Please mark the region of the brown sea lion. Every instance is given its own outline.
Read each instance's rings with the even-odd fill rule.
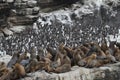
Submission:
[[[110,51],[108,49],[105,53],[106,55],[107,60],[108,59],[110,63],[112,62],[115,63],[119,61],[116,61],[115,57],[111,55]]]
[[[71,65],[69,64],[63,64],[62,66],[58,67],[55,69],[54,70],[55,73],[62,73],[67,72],[71,70]]]
[[[24,66],[20,65],[22,64],[16,63],[13,67],[14,77],[15,79],[22,78],[26,76],[26,72]]]

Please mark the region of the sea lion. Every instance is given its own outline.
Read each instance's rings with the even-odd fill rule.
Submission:
[[[86,62],[85,68],[86,67],[92,66],[89,64],[94,61],[92,60],[95,60],[97,57],[96,53],[94,53],[88,57],[84,59]]]
[[[108,46],[106,41],[105,41],[103,42],[102,42],[100,47],[103,52],[106,52],[104,51],[108,50]]]
[[[73,57],[74,63],[74,65],[78,65],[78,62],[82,59],[81,54],[81,50],[77,49],[74,51]]]
[[[95,52],[93,53],[89,56],[83,59],[78,62],[78,65],[81,66],[89,67],[90,63],[94,60],[95,60],[97,56]]]
[[[111,55],[110,51],[108,49],[105,53],[106,55],[107,60],[108,59],[110,63],[112,62],[115,63],[119,61],[116,61],[115,57]]]
[[[54,61],[55,57],[57,53],[57,52],[58,51],[53,48],[49,46],[45,49],[52,55],[52,59],[50,60]]]
[[[63,64],[62,66],[58,67],[55,69],[54,70],[55,73],[62,73],[67,72],[71,70],[71,65],[69,64]]]
[[[8,62],[7,67],[12,67],[17,61],[18,63],[19,56],[20,58],[19,52],[15,52],[12,57],[10,61]]]
[[[106,54],[100,49],[99,49],[96,54],[97,54],[97,59],[105,59],[106,58]]]
[[[0,70],[6,67],[8,66],[3,62],[0,62]]]
[[[24,66],[20,65],[22,64],[16,63],[15,64],[13,67],[14,77],[14,79],[22,78],[26,76],[26,72]]]
[[[1,80],[14,80],[13,69],[9,68],[4,68],[1,72],[0,70],[0,75],[2,74],[2,76],[0,76],[0,79]]]
[[[88,56],[87,53],[88,53],[90,49],[82,45],[81,44],[80,48],[84,53],[84,54]]]

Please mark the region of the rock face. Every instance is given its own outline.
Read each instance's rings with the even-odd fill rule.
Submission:
[[[92,6],[87,5],[82,5],[79,3],[73,4],[71,8],[67,8],[60,10],[55,11],[48,13],[44,13],[40,12],[39,15],[38,19],[34,24],[34,25],[27,26],[27,22],[28,24],[32,22],[34,15],[31,16],[32,12],[29,12],[29,11],[32,8],[36,8],[38,11],[37,6],[36,6],[32,4],[31,8],[29,9],[28,10],[28,13],[23,14],[23,13],[19,12],[23,9],[28,9],[26,8],[24,8],[17,6],[22,4],[17,4],[20,2],[17,2],[15,3],[17,7],[13,10],[12,16],[14,16],[14,11],[16,15],[17,14],[17,17],[13,17],[6,19],[11,23],[7,23],[15,27],[6,28],[2,30],[3,34],[0,34],[1,35],[2,37],[0,37],[0,50],[3,51],[5,50],[8,54],[12,54],[13,52],[17,50],[24,51],[25,49],[30,51],[32,46],[34,46],[38,49],[40,47],[46,48],[46,47],[48,44],[52,46],[52,47],[56,47],[60,43],[62,42],[68,45],[72,46],[76,46],[88,41],[97,41],[99,42],[103,39],[101,38],[107,37],[109,40],[109,37],[112,37],[108,35],[112,35],[114,37],[113,38],[118,36],[120,26],[119,25],[120,15],[119,17],[120,11],[119,6],[115,7],[108,7],[104,6],[96,9],[96,6],[98,5]],[[26,25],[26,27],[22,26],[21,25]],[[26,17],[26,14],[30,14],[28,15]],[[7,37],[4,37],[2,35],[4,35]],[[19,15],[24,15],[22,16],[18,16]],[[20,25],[20,26],[16,26],[16,25]],[[31,0],[33,1],[35,0]],[[20,35],[19,33],[20,31]]]
[[[34,21],[35,23],[36,18],[35,14],[36,16],[39,12],[39,7],[37,5],[37,1],[35,0],[30,0],[32,1],[28,0],[29,1],[23,0],[6,0],[5,2],[1,2],[0,5],[0,7],[1,11],[0,9],[1,15],[0,13],[1,21],[4,21],[4,23],[0,25],[4,27],[6,27],[3,25],[8,24],[9,25],[6,25],[7,27],[10,26],[10,27],[16,25],[26,25],[24,24],[28,25],[33,24]]]

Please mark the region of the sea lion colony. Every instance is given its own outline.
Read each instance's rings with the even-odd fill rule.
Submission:
[[[115,42],[110,42],[109,47],[106,42],[107,41],[104,41],[100,44],[93,42],[81,44],[80,46],[76,47],[69,47],[65,45],[62,43],[59,45],[57,49],[52,48],[54,47],[48,46],[46,49],[46,54],[41,47],[38,51],[38,52],[37,56],[35,53],[35,49],[33,46],[31,54],[30,52],[29,54],[28,51],[24,51],[26,52],[21,54],[18,52],[14,53],[11,60],[10,60],[8,64],[3,63],[5,62],[0,62],[0,80],[13,80],[21,78],[27,76],[26,72],[27,73],[29,73],[34,72],[38,70],[44,70],[48,72],[61,73],[67,72],[71,70],[71,67],[77,65],[81,67],[92,68],[103,66],[107,64],[119,62],[120,60],[120,44]]]

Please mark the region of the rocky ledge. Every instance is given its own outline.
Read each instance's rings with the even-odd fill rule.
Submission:
[[[71,71],[64,73],[58,73],[60,74],[52,73],[48,73],[43,70],[42,71],[38,71],[31,73],[26,74],[30,77],[26,77],[18,80],[119,80],[120,78],[120,61],[119,63],[111,64],[106,65],[98,68],[87,68],[75,66],[74,65],[71,69]],[[0,58],[0,61],[5,61],[3,62],[8,63],[11,58],[12,57],[7,55],[5,56]]]
[[[75,66],[74,65],[71,69],[71,71],[64,73],[58,73],[60,74],[54,73],[48,73],[43,70],[41,72],[41,70],[34,72],[26,74],[30,77],[26,77],[18,80],[119,80],[120,78],[120,62],[117,63],[113,64],[108,64],[98,68],[87,68]],[[2,56],[4,57],[0,57],[0,61],[2,61],[6,63],[7,64],[11,58],[11,56],[7,55]]]
[[[68,72],[64,73],[57,74],[55,73],[47,73],[44,71],[38,71],[34,73],[29,73],[28,75],[32,76],[30,77],[26,77],[23,79],[20,80],[29,80],[27,79],[32,80],[119,80],[120,78],[120,73],[119,75],[120,71],[120,61],[119,63],[107,65],[102,67],[97,68],[93,68],[89,69],[89,68],[80,67],[76,66],[72,67],[72,70]]]

